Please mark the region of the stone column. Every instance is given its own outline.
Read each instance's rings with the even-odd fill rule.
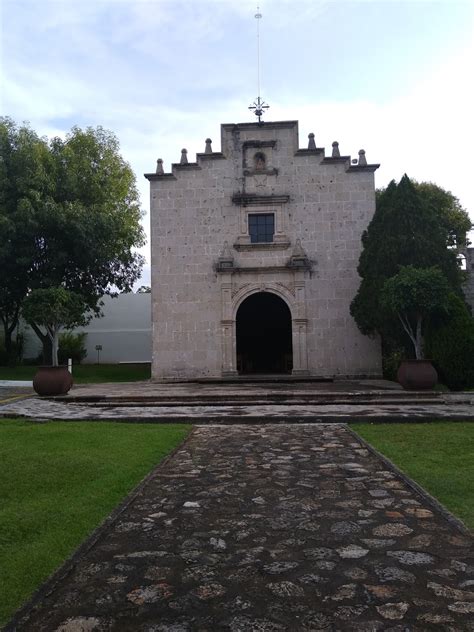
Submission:
[[[292,333],[293,355],[293,366],[292,375],[309,375],[307,352],[307,319],[295,318],[292,322]]]
[[[307,323],[305,287],[305,270],[295,270],[294,275],[295,309],[294,317],[292,321],[293,366],[292,374],[297,375],[305,375],[309,374],[308,365],[307,338]]]
[[[221,337],[222,359],[222,376],[228,376],[237,375],[236,364],[236,359],[234,347],[234,324],[232,316],[232,275],[230,272],[221,275]]]

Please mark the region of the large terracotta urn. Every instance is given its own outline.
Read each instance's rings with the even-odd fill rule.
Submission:
[[[36,393],[43,396],[65,395],[71,389],[73,382],[72,376],[71,374],[66,366],[43,366],[38,368],[38,370],[33,379],[33,387]]]
[[[438,376],[435,368],[430,360],[420,359],[414,359],[410,360],[402,360],[397,373],[397,381],[407,390],[427,390],[431,389],[437,384]]]

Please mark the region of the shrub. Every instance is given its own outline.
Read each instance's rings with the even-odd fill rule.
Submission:
[[[406,358],[408,354],[403,350],[397,349],[388,353],[384,353],[382,358],[383,370],[383,377],[388,380],[397,381],[397,374],[399,366],[402,360]]]
[[[433,360],[441,381],[453,390],[460,390],[474,387],[474,320],[463,301],[458,296],[451,294],[449,300],[449,321],[433,323],[426,332],[425,336],[426,346],[426,356]]]
[[[59,337],[58,359],[60,364],[66,364],[69,358],[71,358],[74,364],[80,364],[82,360],[84,360],[87,355],[87,351],[85,347],[85,341],[87,334],[84,332],[75,334],[71,332],[63,332]]]

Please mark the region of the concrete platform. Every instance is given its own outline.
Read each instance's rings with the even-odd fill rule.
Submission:
[[[95,419],[159,423],[176,422],[201,424],[254,423],[288,423],[349,422],[364,419],[375,421],[443,420],[474,420],[474,393],[408,392],[393,382],[366,380],[362,381],[340,381],[331,383],[297,382],[226,384],[204,384],[200,383],[160,384],[149,382],[119,383],[75,386],[67,396],[51,398],[32,398],[0,403],[0,416],[21,416],[34,419],[89,420]]]

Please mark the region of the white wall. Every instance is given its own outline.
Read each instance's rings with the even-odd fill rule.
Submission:
[[[152,345],[151,338],[151,294],[140,294],[128,293],[112,298],[108,296],[104,297],[102,310],[105,315],[101,318],[94,318],[87,327],[75,329],[75,333],[83,331],[87,333],[86,341],[87,356],[83,363],[97,363],[97,356],[96,345],[102,345],[100,356],[100,363],[137,362],[150,362]],[[24,357],[28,358],[37,356],[41,348],[40,342],[34,332],[25,324],[23,328],[26,337]]]

